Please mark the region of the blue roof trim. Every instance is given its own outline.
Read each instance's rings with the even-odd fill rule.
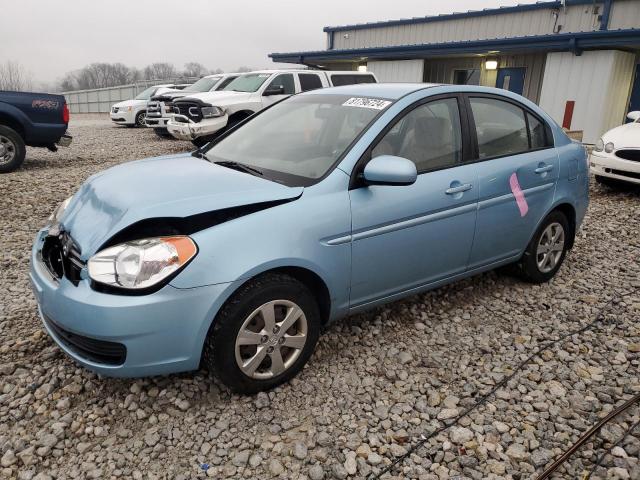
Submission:
[[[573,51],[578,54],[583,50],[603,48],[640,47],[640,29],[626,29],[624,30],[600,30],[584,32],[505,38],[496,39],[428,44],[406,45],[383,47],[283,53],[272,53],[268,55],[274,62],[291,63],[299,63],[361,58],[371,59],[380,58],[396,59],[419,58],[457,54],[485,53],[491,50],[496,50],[500,52],[527,51],[543,50],[548,51]]]
[[[513,13],[523,12],[542,9],[550,9],[562,7],[562,1],[544,1],[531,4],[520,4],[513,6],[506,6],[475,11],[459,12],[455,13],[413,18],[357,24],[324,27],[323,31],[327,32],[346,31],[406,25],[435,22],[458,19],[486,16],[498,14]],[[565,0],[567,6],[578,5],[593,4],[594,0]],[[598,3],[603,3],[603,0],[595,0]]]

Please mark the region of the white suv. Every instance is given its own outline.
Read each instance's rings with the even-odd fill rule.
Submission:
[[[113,105],[110,110],[110,116],[112,121],[117,124],[132,127],[140,127],[145,126],[145,119],[147,102],[153,95],[174,89],[179,90],[189,86],[189,84],[165,84],[161,85],[154,85],[144,90],[133,99],[120,102]]]
[[[227,73],[225,74],[217,74],[205,76],[193,84],[181,90],[171,90],[153,95],[147,104],[146,115],[146,126],[154,129],[155,133],[162,137],[168,136],[171,137],[166,128],[167,123],[171,116],[170,112],[173,107],[172,102],[176,99],[198,93],[209,92],[220,90],[224,88],[232,81],[241,74],[235,73]]]
[[[290,70],[265,70],[242,74],[226,86],[223,90],[197,94],[177,99],[173,103],[172,117],[167,124],[168,133],[179,139],[190,140],[197,146],[201,146],[253,114],[274,103],[293,94],[320,88],[361,83],[377,83],[376,77],[370,72],[344,71]]]

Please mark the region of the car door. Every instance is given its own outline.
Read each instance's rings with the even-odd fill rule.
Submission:
[[[296,93],[296,86],[294,74],[290,73],[277,74],[273,79],[271,79],[262,92],[262,96],[261,99],[263,108],[264,108],[276,102]],[[271,88],[280,86],[283,88],[283,94],[271,95],[265,95]]]
[[[466,118],[459,113],[466,108],[457,95],[423,101],[408,108],[374,141],[355,171],[363,168],[366,161],[379,155],[394,155],[410,159],[415,163],[418,173],[417,181],[410,186],[354,185],[350,191],[352,215],[352,271],[351,306],[354,307],[420,287],[465,272],[473,240],[477,204],[476,165],[464,163],[470,150],[466,141]]]
[[[471,125],[477,145],[479,199],[475,238],[469,266],[472,269],[519,256],[527,245],[536,227],[551,207],[559,168],[558,156],[554,148],[551,130],[543,120],[516,101],[498,96],[477,96],[468,94],[468,110],[471,114]]]

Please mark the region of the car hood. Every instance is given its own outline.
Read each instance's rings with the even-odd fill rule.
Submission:
[[[184,217],[228,208],[244,206],[260,203],[293,199],[301,195],[303,187],[289,187],[262,178],[214,164],[187,154],[179,154],[126,163],[106,170],[89,178],[74,196],[60,220],[62,228],[70,233],[80,249],[84,260],[88,259],[109,239],[126,227],[142,220],[153,218]]]
[[[209,103],[215,106],[223,104],[240,102],[251,98],[254,93],[247,92],[223,91],[206,92],[189,95],[180,100],[196,99],[206,103]]]
[[[123,108],[131,106],[134,107],[142,105],[146,105],[147,102],[143,100],[139,100],[131,99],[132,100],[128,100],[117,103],[111,106],[116,107]]]
[[[633,123],[628,123],[613,129],[604,134],[602,138],[605,144],[611,142],[614,144],[615,149],[626,148],[640,148],[640,123],[635,122]]]

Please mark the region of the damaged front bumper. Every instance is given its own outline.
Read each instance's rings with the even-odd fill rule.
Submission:
[[[226,126],[228,121],[228,116],[226,115],[219,117],[204,119],[199,122],[195,122],[183,115],[174,115],[166,124],[167,129],[171,135],[178,139],[185,140],[193,140],[200,137],[204,137],[215,134]]]

